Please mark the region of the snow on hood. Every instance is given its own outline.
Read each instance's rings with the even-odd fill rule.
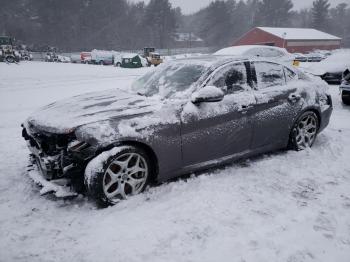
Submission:
[[[28,124],[44,131],[61,134],[72,132],[78,127],[89,124],[106,120],[118,120],[127,119],[148,114],[153,112],[159,109],[159,100],[140,96],[131,93],[127,93],[117,89],[113,89],[100,92],[89,93],[77,96],[50,104],[38,110],[27,119]]]

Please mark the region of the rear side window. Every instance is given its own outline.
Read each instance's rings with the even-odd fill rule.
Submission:
[[[239,64],[229,65],[224,67],[216,72],[212,79],[209,81],[208,85],[212,85],[218,87],[222,89],[228,94],[246,90],[250,88],[247,82],[247,75],[246,66],[242,63],[237,63]]]
[[[257,79],[258,88],[261,89],[267,88],[273,86],[281,86],[286,84],[283,66],[278,64],[267,62],[254,62]]]
[[[267,48],[263,47],[265,48],[254,48],[247,52],[248,55],[262,57],[279,57],[284,56],[284,53],[282,51],[275,49],[271,48]]]

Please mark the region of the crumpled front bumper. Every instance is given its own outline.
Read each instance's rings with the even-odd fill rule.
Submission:
[[[33,180],[35,184],[39,185],[41,188],[40,193],[41,195],[52,194],[59,198],[75,197],[79,195],[78,194],[73,188],[71,185],[71,181],[68,179],[59,179],[48,181],[43,175],[42,171],[40,170],[39,169],[38,165],[33,165],[33,161],[37,161],[35,159],[31,159],[31,163],[30,168],[28,171],[28,176]]]
[[[48,138],[44,141],[40,140],[40,137],[27,132],[26,127],[23,127],[22,135],[26,141],[32,156],[44,178],[49,181],[51,180],[64,178],[73,179],[78,179],[83,177],[85,167],[90,158],[94,156],[94,148],[86,146],[82,150],[70,151],[68,145],[62,147],[55,145],[53,138],[52,141]]]

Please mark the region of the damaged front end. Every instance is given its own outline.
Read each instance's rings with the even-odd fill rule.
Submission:
[[[33,160],[36,164],[43,178],[56,186],[62,182],[62,181],[66,181],[65,186],[72,186],[76,192],[84,192],[84,171],[87,164],[94,156],[96,150],[94,147],[84,142],[77,140],[73,131],[66,134],[56,134],[43,131],[30,124],[24,124],[22,127],[22,136],[26,141]],[[39,184],[43,184],[41,181]],[[60,181],[60,183],[55,182]]]

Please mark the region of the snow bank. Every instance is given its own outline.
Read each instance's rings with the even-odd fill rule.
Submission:
[[[0,64],[0,261],[27,261],[36,262],[85,261],[177,262],[245,261],[274,262],[287,261],[348,262],[350,255],[350,160],[350,134],[349,107],[342,106],[337,87],[330,88],[335,108],[329,127],[319,136],[313,148],[303,152],[286,151],[269,154],[221,168],[210,170],[200,175],[148,189],[144,194],[133,197],[111,208],[99,210],[85,198],[64,201],[40,196],[37,188],[26,175],[28,151],[21,135],[20,122],[36,109],[48,103],[85,92],[126,87],[136,76],[145,70],[127,70],[105,67],[97,67],[82,65],[28,62],[17,65]]]

